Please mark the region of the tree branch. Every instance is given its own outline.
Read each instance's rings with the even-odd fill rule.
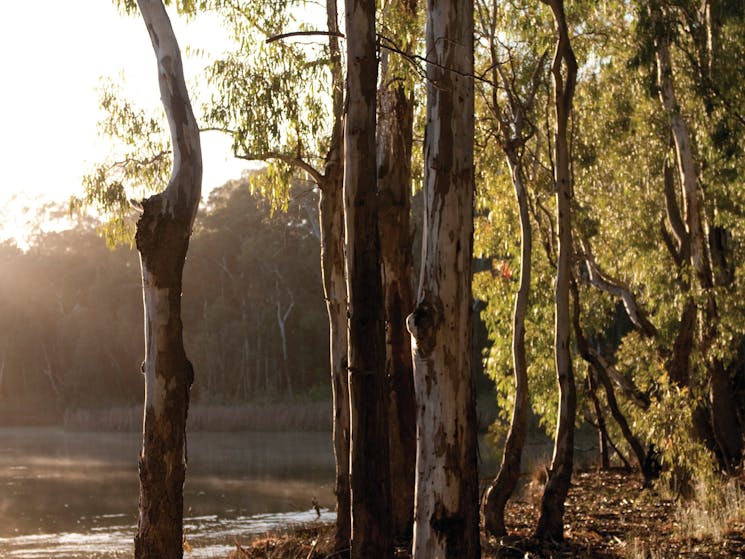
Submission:
[[[286,38],[302,36],[300,37],[317,36],[331,36],[341,38],[346,38],[344,34],[338,31],[324,31],[317,30],[313,31],[294,31],[271,36],[266,39],[266,45]]]
[[[578,241],[582,251],[581,256],[585,263],[588,274],[588,282],[599,289],[617,297],[621,298],[627,314],[632,322],[640,331],[645,337],[655,338],[657,335],[657,331],[653,324],[647,319],[644,312],[638,304],[636,298],[627,285],[622,281],[608,276],[601,271],[598,266],[591,251],[589,244],[583,240]]]
[[[234,157],[248,161],[265,161],[275,159],[298,168],[308,173],[320,189],[323,185],[325,177],[309,163],[300,157],[287,155],[280,152],[269,151],[267,152],[248,154],[238,154],[234,153]]]

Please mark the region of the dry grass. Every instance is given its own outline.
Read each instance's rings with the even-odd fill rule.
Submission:
[[[229,554],[226,559],[332,559],[337,556],[332,553],[333,543],[333,528],[329,525],[315,527],[298,527],[255,536],[245,543],[235,542],[236,549]]]
[[[327,402],[308,402],[306,403],[270,403],[231,405],[192,405],[189,412],[188,428],[191,431],[229,432],[242,431],[326,431],[331,429],[331,404]],[[142,408],[138,406],[80,410],[67,410],[64,415],[64,426],[68,431],[138,432],[142,427]]]
[[[733,524],[745,522],[745,491],[737,479],[732,479],[715,487],[708,487],[701,483],[695,487],[695,498],[690,502],[680,504],[676,512],[676,519],[681,536],[699,539],[710,539],[716,542],[721,542],[728,533]]]

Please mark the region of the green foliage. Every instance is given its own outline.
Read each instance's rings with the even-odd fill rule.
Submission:
[[[332,124],[330,57],[328,45],[291,38],[280,39],[267,43],[267,39],[283,32],[310,30],[310,21],[302,19],[310,5],[303,2],[279,2],[267,3],[256,0],[247,0],[224,6],[217,2],[214,7],[224,18],[236,42],[237,49],[211,64],[207,72],[207,79],[213,91],[210,101],[203,109],[206,125],[229,132],[233,140],[233,154],[239,158],[269,161],[270,169],[264,182],[252,185],[257,191],[267,194],[277,207],[285,206],[290,174],[300,171],[296,164],[301,161],[316,169],[322,170]]]
[[[172,160],[169,140],[164,126],[165,116],[162,110],[155,114],[148,114],[123,97],[119,87],[109,80],[102,82],[100,102],[104,117],[99,123],[100,134],[114,141],[119,155],[117,159],[99,163],[93,171],[83,177],[83,196],[71,198],[70,207],[71,213],[82,212],[87,208],[93,208],[103,219],[101,230],[108,244],[112,246],[123,243],[131,243],[134,237],[136,212],[132,206],[150,194],[163,190],[166,186],[171,172]]]
[[[654,443],[661,451],[668,483],[680,491],[694,477],[712,476],[716,470],[714,454],[693,427],[706,422],[710,409],[708,386],[712,364],[717,358],[736,381],[742,383],[744,330],[742,269],[743,229],[742,140],[745,106],[740,77],[745,72],[743,52],[745,25],[741,9],[719,4],[712,17],[716,35],[713,47],[705,42],[707,21],[697,2],[574,2],[566,12],[580,66],[571,127],[571,146],[573,181],[573,225],[576,249],[586,244],[606,277],[629,289],[658,331],[654,339],[640,336],[626,316],[618,298],[589,284],[587,270],[578,257],[574,269],[581,297],[580,321],[586,338],[625,378],[652,399],[649,411],[634,405],[620,389],[615,392],[622,410],[642,444]],[[491,262],[491,269],[474,276],[474,293],[487,304],[483,314],[492,344],[485,356],[486,367],[496,384],[503,419],[508,420],[512,407],[511,314],[516,288],[520,233],[510,175],[500,148],[515,130],[504,127],[509,118],[509,91],[477,80],[477,189],[475,255]],[[552,330],[553,259],[555,252],[551,176],[552,108],[548,85],[537,92],[536,108],[529,116],[532,135],[519,153],[527,161],[524,179],[529,189],[534,236],[532,298],[526,327],[531,405],[543,427],[550,430],[554,422],[557,396],[553,377]],[[670,136],[670,121],[657,95],[655,48],[662,38],[670,41],[675,87],[680,111],[690,131],[704,201],[703,216],[726,261],[719,263],[713,288],[701,289],[687,262],[677,264],[662,239],[661,227],[670,231],[663,185],[663,165],[675,159]],[[550,14],[538,3],[490,3],[477,3],[477,73],[501,84],[504,78],[496,75],[498,62],[513,91],[525,96],[542,49],[553,42]],[[681,314],[689,296],[697,303],[699,324],[690,359],[688,386],[674,385],[668,377],[669,358],[681,326]],[[575,355],[574,364],[578,385],[585,374],[586,365]],[[702,324],[712,300],[717,308],[715,324]],[[617,424],[607,422],[616,443],[622,440]],[[676,176],[677,204],[685,211]],[[604,395],[599,393],[602,408],[608,413]],[[710,332],[711,340],[702,339],[702,331]],[[707,59],[707,48],[717,49]]]

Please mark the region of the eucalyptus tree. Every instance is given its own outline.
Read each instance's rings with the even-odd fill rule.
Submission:
[[[425,208],[421,274],[415,310],[406,320],[411,334],[415,389],[417,401],[417,462],[413,554],[418,559],[437,557],[467,559],[478,557],[480,553],[478,518],[478,485],[476,455],[476,423],[471,362],[471,263],[472,259],[474,175],[473,156],[474,116],[473,2],[458,0],[430,0],[427,4],[426,52],[427,56],[427,128],[425,136],[424,203]]]
[[[414,122],[414,85],[407,59],[398,53],[385,48],[380,51],[380,73],[378,93],[377,150],[377,186],[379,235],[386,331],[386,376],[389,381],[389,450],[392,492],[392,519],[394,537],[403,542],[411,537],[413,519],[416,446],[416,410],[410,337],[405,325],[405,318],[413,307],[414,275],[411,220],[412,158]],[[414,50],[418,24],[416,0],[385,0],[381,9],[380,42],[408,54]]]
[[[183,557],[183,486],[186,468],[185,433],[190,389],[195,374],[183,348],[181,314],[182,273],[190,236],[200,199],[202,172],[202,162],[199,129],[191,107],[182,67],[180,50],[163,4],[158,0],[138,0],[138,5],[150,35],[157,62],[161,97],[169,123],[173,153],[173,171],[167,187],[163,192],[142,200],[142,214],[137,224],[136,242],[141,258],[145,320],[145,359],[142,366],[145,379],[145,406],[142,450],[139,463],[140,491],[138,530],[135,540],[135,558]]]
[[[731,471],[738,467],[743,453],[743,431],[737,416],[736,405],[732,397],[732,387],[722,357],[711,354],[710,348],[720,334],[717,298],[714,292],[715,280],[721,279],[720,283],[726,286],[733,280],[726,264],[715,279],[712,258],[718,255],[726,260],[729,256],[717,241],[715,225],[708,222],[699,174],[699,168],[707,163],[702,157],[696,155],[688,121],[680,109],[671,52],[671,42],[668,29],[663,28],[677,15],[674,8],[665,9],[653,3],[648,14],[655,31],[654,44],[658,94],[661,104],[669,118],[674,145],[683,205],[682,219],[670,221],[675,236],[681,240],[680,258],[689,260],[692,273],[697,289],[705,297],[699,311],[701,327],[701,349],[707,361],[710,413],[709,421],[717,450],[725,467]],[[691,20],[688,24],[705,23],[708,33],[699,65],[710,68],[716,55],[715,49],[720,46],[716,19],[711,18],[711,10],[705,22]],[[691,31],[693,46],[699,46],[702,41],[695,31]],[[713,231],[710,244],[706,230]],[[688,301],[695,301],[693,292]]]
[[[563,524],[564,504],[571,480],[574,448],[574,426],[576,410],[576,392],[570,347],[570,325],[569,286],[572,249],[571,214],[571,181],[568,121],[572,108],[577,72],[577,63],[571,44],[563,0],[543,0],[552,10],[555,20],[557,41],[552,68],[555,110],[554,176],[556,199],[558,248],[555,296],[555,333],[554,348],[560,401],[553,456],[548,479],[541,503],[541,512],[535,534],[539,538],[559,541],[563,540]]]
[[[498,38],[498,26],[501,19],[497,2],[480,1],[477,6],[478,22],[477,37],[484,42],[485,62],[492,83],[479,87],[486,113],[481,120],[481,126],[488,127],[487,136],[495,138],[506,158],[518,207],[520,234],[520,281],[514,305],[512,328],[512,353],[515,384],[513,413],[498,474],[483,495],[482,511],[485,527],[488,532],[498,537],[505,535],[504,508],[519,480],[522,453],[527,436],[529,406],[528,367],[525,343],[525,323],[531,287],[531,267],[533,235],[526,180],[526,160],[530,157],[525,146],[537,130],[533,122],[536,96],[540,87],[546,54],[537,57],[524,45],[507,45]]]
[[[344,177],[345,252],[348,301],[348,352],[350,423],[351,535],[351,558],[392,558],[390,467],[388,457],[388,401],[385,386],[385,342],[380,259],[376,189],[376,99],[377,65],[375,22],[376,9],[374,0],[346,0],[347,64],[344,151],[345,156]]]

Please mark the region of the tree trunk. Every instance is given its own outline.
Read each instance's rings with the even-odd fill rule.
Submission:
[[[473,68],[473,4],[471,0],[428,0],[427,5],[427,128],[425,136],[424,225],[421,275],[416,309],[406,320],[411,333],[417,412],[417,460],[413,554],[416,559],[471,559],[479,556],[477,451],[475,407],[471,366],[471,276],[474,172],[473,161],[474,109]]]
[[[334,551],[341,556],[349,556],[351,529],[350,473],[350,423],[347,348],[347,298],[344,256],[344,213],[343,182],[344,176],[343,125],[344,80],[339,39],[333,33],[338,31],[337,0],[326,0],[329,40],[330,66],[332,82],[332,105],[333,119],[329,150],[326,156],[323,182],[318,185],[320,190],[319,211],[322,276],[329,323],[329,345],[333,411],[333,442],[336,471],[335,483],[336,507],[336,517]]]
[[[576,411],[576,391],[569,344],[570,340],[569,287],[572,249],[571,218],[571,197],[572,193],[567,123],[571,110],[576,79],[577,63],[571,47],[564,11],[564,0],[544,0],[552,9],[556,23],[558,39],[552,70],[555,88],[556,129],[555,142],[555,167],[554,174],[558,219],[558,238],[557,275],[555,291],[555,336],[554,343],[557,377],[559,388],[559,410],[552,462],[541,505],[541,512],[535,534],[538,539],[563,541],[563,526],[564,504],[571,480],[573,466],[574,426]]]
[[[414,502],[414,485],[416,450],[416,409],[410,336],[405,325],[405,318],[414,307],[412,239],[410,219],[411,163],[413,128],[413,99],[401,82],[400,78],[391,73],[388,61],[390,53],[384,50],[381,54],[381,77],[378,97],[379,117],[377,128],[377,171],[379,226],[383,290],[385,302],[386,342],[386,376],[389,381],[389,433],[393,536],[400,541],[409,540],[412,534]],[[407,9],[414,10],[413,6],[407,5]]]
[[[707,367],[709,388],[710,426],[722,466],[729,471],[738,467],[743,455],[743,434],[738,421],[735,402],[732,396],[733,388],[720,360],[710,354],[709,349],[717,338],[719,320],[715,294],[711,291],[714,285],[710,255],[707,249],[707,235],[702,213],[702,202],[696,164],[687,124],[680,110],[676,97],[669,41],[666,35],[662,34],[655,39],[659,99],[670,119],[683,195],[685,221],[690,249],[690,262],[700,290],[706,294],[706,301],[702,313],[701,351],[708,360]],[[662,15],[659,8],[653,8],[652,15],[654,20],[661,21]]]
[[[503,457],[498,475],[485,494],[483,508],[484,521],[486,530],[497,538],[506,534],[504,519],[504,509],[519,480],[522,454],[527,435],[527,426],[529,406],[528,393],[527,358],[525,348],[525,319],[529,301],[531,274],[532,231],[526,190],[522,178],[521,163],[516,153],[507,153],[520,215],[521,241],[520,284],[516,298],[513,317],[513,332],[512,347],[515,382],[515,400],[510,429],[505,444]]]
[[[145,324],[145,406],[142,449],[139,463],[140,489],[138,532],[135,541],[135,558],[140,559],[167,559],[183,557],[183,485],[185,477],[185,427],[190,391],[194,373],[183,348],[181,314],[182,272],[192,226],[200,198],[202,162],[198,127],[193,114],[184,79],[179,49],[167,14],[160,0],[137,0],[150,35],[157,60],[161,95],[170,126],[174,157],[173,173],[165,191],[144,201],[142,215],[137,225],[136,243],[141,259]]]
[[[599,400],[597,396],[597,381],[595,377],[595,373],[592,369],[588,369],[587,375],[588,391],[592,404],[597,423],[598,438],[600,465],[600,470],[608,470],[610,466],[608,443],[608,435],[605,420]]]
[[[664,37],[659,37],[656,42],[656,54],[658,73],[659,96],[662,104],[669,116],[675,145],[683,194],[685,222],[687,226],[691,265],[703,289],[711,287],[711,271],[706,252],[704,229],[701,216],[698,175],[687,126],[676,100],[668,40]]]
[[[346,0],[347,62],[347,111],[344,148],[345,156],[344,182],[347,286],[348,300],[348,355],[351,433],[350,442],[351,504],[351,554],[353,559],[383,559],[392,556],[389,459],[388,454],[388,400],[385,388],[385,340],[382,304],[381,274],[376,191],[376,160],[375,145],[377,68],[374,0]]]
[[[348,375],[347,370],[347,302],[344,270],[343,221],[343,167],[339,160],[335,166],[327,166],[327,179],[320,194],[321,250],[322,274],[329,322],[331,379],[333,403],[333,441],[336,469],[335,487],[337,516],[334,551],[348,553],[351,532],[350,517],[349,440],[350,435]]]

